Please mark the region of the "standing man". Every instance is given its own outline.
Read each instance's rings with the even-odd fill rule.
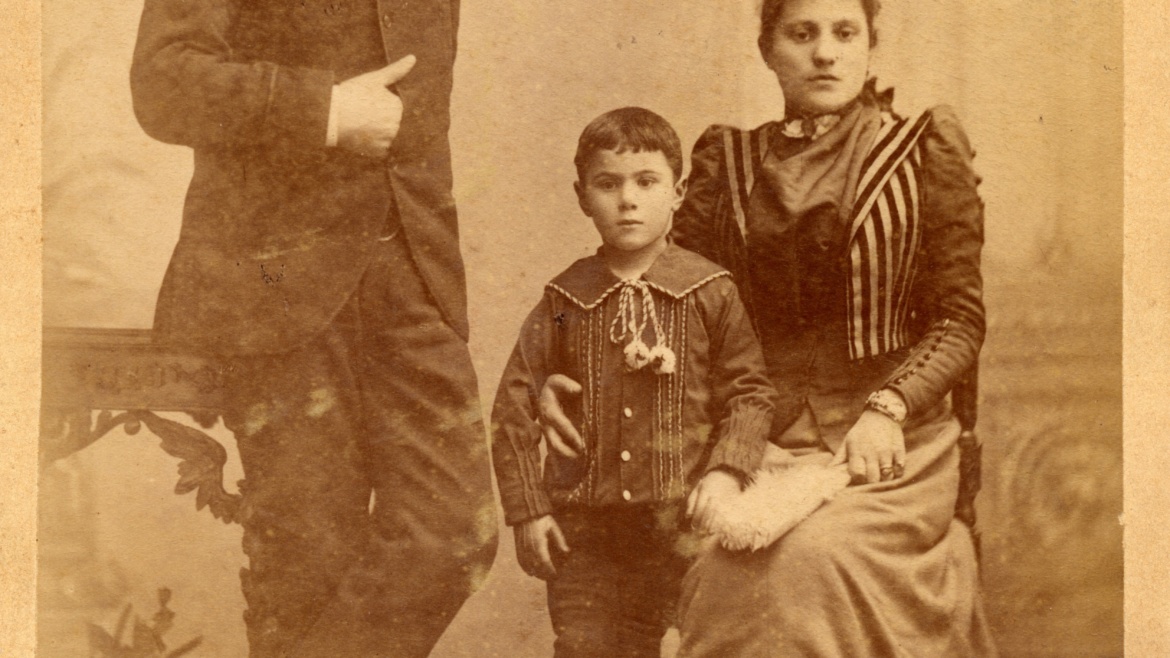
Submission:
[[[490,566],[497,542],[486,440],[468,348],[464,268],[459,251],[447,132],[460,0],[146,0],[130,77],[135,111],[148,135],[193,148],[195,161],[180,236],[159,296],[154,329],[160,340],[229,360],[226,424],[235,433],[245,474],[241,520],[250,567],[241,571],[251,657],[424,657]]]

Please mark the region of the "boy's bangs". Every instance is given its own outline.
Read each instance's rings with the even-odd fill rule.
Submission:
[[[681,147],[678,136],[666,120],[645,108],[628,107],[610,111],[598,117],[585,128],[579,140],[577,153],[574,161],[580,174],[586,161],[597,151],[612,150],[617,153],[634,152],[634,153],[659,151],[663,153],[676,179],[681,178],[682,164]]]

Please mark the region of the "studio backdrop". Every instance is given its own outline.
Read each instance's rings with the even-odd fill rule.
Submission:
[[[982,356],[979,434],[984,441],[983,490],[978,500],[987,609],[1004,656],[1119,656],[1122,642],[1121,458],[1122,33],[1120,3],[1099,0],[1026,2],[1015,0],[886,0],[878,22],[880,38],[874,71],[881,87],[895,87],[895,109],[953,104],[973,143],[986,207],[985,290],[990,328]],[[575,140],[588,120],[613,107],[639,104],[663,115],[679,130],[686,150],[711,122],[751,127],[783,114],[779,89],[757,53],[758,8],[755,3],[684,0],[534,0],[488,3],[463,0],[450,139],[468,280],[473,351],[483,398],[489,401],[518,328],[549,278],[574,259],[592,252],[598,239],[572,193]],[[175,241],[192,164],[191,150],[152,141],[137,125],[131,108],[128,72],[141,5],[135,2],[46,0],[44,4],[44,300],[46,325],[148,329],[157,291]],[[40,510],[40,647],[44,658],[86,655],[89,623],[111,630],[126,602],[145,620],[157,609],[157,589],[170,588],[176,623],[167,635],[174,645],[202,635],[194,656],[243,656],[246,652],[238,571],[244,565],[239,526],[222,524],[173,491],[175,463],[146,431],[131,436],[119,431],[42,471]],[[435,651],[437,656],[544,656],[552,642],[542,584],[519,570],[508,531],[485,587],[468,602]],[[219,426],[211,433],[233,452],[233,438]],[[233,454],[226,482],[242,477]]]

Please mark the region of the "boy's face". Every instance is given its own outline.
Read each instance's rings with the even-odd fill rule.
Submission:
[[[583,171],[582,179],[574,184],[582,211],[592,219],[605,245],[609,248],[627,252],[634,252],[652,248],[663,243],[670,228],[673,214],[682,203],[685,185],[682,181],[676,182],[670,165],[662,151],[620,152],[601,150],[594,154]]]

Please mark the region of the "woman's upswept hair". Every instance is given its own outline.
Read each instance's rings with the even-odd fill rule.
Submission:
[[[761,52],[765,57],[771,51],[775,30],[788,0],[764,0],[761,12],[761,28],[758,43]],[[866,17],[871,49],[877,45],[877,32],[875,26],[875,20],[881,8],[881,0],[859,0]]]
[[[586,166],[595,153],[602,150],[614,150],[620,153],[627,151],[638,152],[662,152],[671,168],[676,182],[681,178],[683,163],[680,141],[676,132],[666,120],[652,111],[638,107],[624,107],[607,112],[593,120],[584,130],[580,137],[574,161],[579,179],[583,180]]]

